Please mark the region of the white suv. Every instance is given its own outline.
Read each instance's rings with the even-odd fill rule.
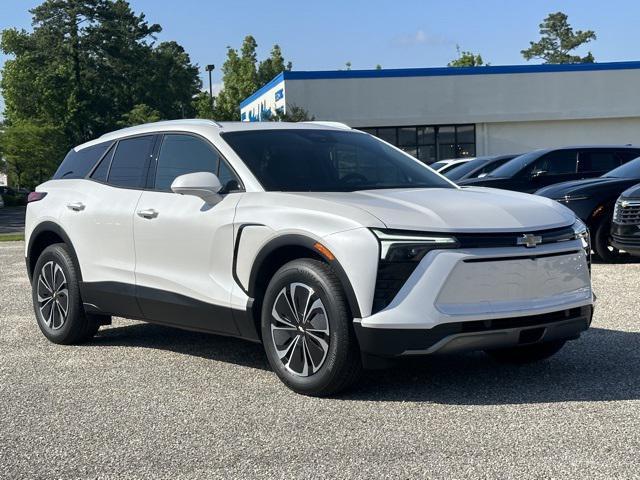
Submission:
[[[483,188],[460,188],[410,156],[372,136],[332,123],[222,123],[200,120],[184,120],[144,125],[111,133],[71,150],[54,176],[30,195],[26,223],[26,258],[37,322],[45,336],[55,343],[76,343],[90,338],[115,315],[199,331],[229,335],[263,343],[270,364],[282,381],[296,392],[327,396],[353,383],[363,367],[378,367],[397,357],[481,349],[500,361],[525,362],[547,358],[590,326],[593,300],[586,228],[570,210],[547,198]]]

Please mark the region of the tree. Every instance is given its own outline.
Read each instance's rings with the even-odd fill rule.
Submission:
[[[469,51],[461,51],[459,46],[457,44],[456,48],[458,56],[459,57],[448,63],[447,67],[472,67],[481,66],[485,65],[483,60],[480,54],[474,54]]]
[[[7,173],[15,186],[31,188],[47,179],[55,172],[60,160],[67,151],[65,134],[60,128],[50,125],[40,125],[29,122],[18,122],[6,127],[2,135],[2,147]]]
[[[192,106],[195,112],[196,118],[207,119],[216,119],[212,101],[209,92],[201,91],[193,97],[192,102]]]
[[[67,148],[84,142],[116,128],[137,105],[143,104],[158,112],[161,118],[177,118],[193,115],[191,98],[202,88],[197,67],[191,64],[189,57],[181,46],[174,42],[155,44],[155,35],[161,31],[161,26],[147,22],[143,14],[134,14],[126,0],[46,0],[32,11],[33,31],[10,29],[2,31],[0,50],[9,56],[3,69],[0,84],[5,101],[5,116],[7,127],[22,125],[46,126],[62,132]]]
[[[270,57],[265,60],[260,62],[258,66],[258,82],[262,85],[266,84],[283,71],[290,71],[292,68],[292,63],[290,62],[285,63],[280,46],[276,44],[271,50]]]
[[[271,80],[281,72],[292,68],[291,62],[285,63],[281,50],[278,45],[274,45],[269,58],[258,64],[256,51],[257,43],[253,36],[247,36],[244,40],[239,53],[235,48],[227,47],[227,58],[222,67],[223,77],[223,87],[216,99],[214,113],[216,120],[240,120],[240,110],[239,106],[242,101]],[[195,101],[201,108],[199,115],[206,114],[206,109],[202,103],[202,98],[196,97]]]
[[[571,54],[572,51],[585,44],[597,38],[595,32],[591,30],[582,31],[578,30],[574,32],[573,28],[569,25],[567,15],[561,12],[557,12],[548,15],[539,26],[541,38],[536,42],[530,42],[530,47],[521,51],[523,57],[527,60],[534,58],[541,58],[547,64],[586,63],[593,63],[595,60],[590,50],[585,57]]]
[[[152,108],[145,104],[137,104],[131,111],[124,114],[119,124],[122,127],[128,127],[148,123],[156,122],[162,119],[160,112]]]
[[[276,113],[270,116],[268,120],[271,121],[297,122],[308,121],[312,121],[316,118],[310,115],[308,111],[301,107],[294,104],[287,104],[285,109],[276,111]]]

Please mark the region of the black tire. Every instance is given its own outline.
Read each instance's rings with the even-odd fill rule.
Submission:
[[[614,263],[621,260],[623,256],[618,249],[610,245],[610,239],[611,221],[604,219],[596,225],[592,238],[592,247],[594,251],[603,262],[610,263]]]
[[[80,294],[78,276],[75,265],[67,246],[61,243],[51,245],[42,252],[36,263],[33,275],[32,296],[37,323],[41,331],[51,342],[59,344],[73,344],[80,343],[94,336],[102,323],[100,317],[85,314]],[[54,289],[59,288],[50,302],[43,301],[50,290],[52,284]],[[62,314],[66,305],[66,315]],[[49,280],[43,283],[42,278]],[[64,284],[60,283],[63,278]]]
[[[554,341],[522,346],[501,349],[487,350],[486,353],[495,360],[501,363],[520,364],[532,363],[544,360],[554,355],[567,343],[563,340],[559,341]]]
[[[263,343],[269,363],[280,379],[292,390],[298,393],[311,396],[328,396],[345,390],[358,380],[362,371],[361,359],[347,302],[340,282],[327,264],[311,259],[300,259],[289,262],[278,270],[272,278],[265,293],[262,310],[261,325]],[[283,314],[281,322],[272,315],[275,305],[278,312],[284,305],[292,315]],[[280,356],[284,351],[290,351],[288,355]],[[297,304],[306,305],[296,309]],[[319,340],[326,339],[326,345]]]

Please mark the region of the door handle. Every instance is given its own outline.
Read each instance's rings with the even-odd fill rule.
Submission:
[[[78,212],[83,210],[85,209],[85,205],[83,203],[79,202],[73,202],[67,204],[67,208],[74,211]]]
[[[149,219],[153,219],[157,217],[159,212],[154,209],[144,209],[146,210],[141,210],[137,211],[137,215],[143,218]]]

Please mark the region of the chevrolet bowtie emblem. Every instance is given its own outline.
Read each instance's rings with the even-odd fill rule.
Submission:
[[[537,235],[529,234],[524,234],[517,238],[517,245],[523,245],[528,248],[532,248],[537,246],[538,244],[542,243],[542,237]]]

